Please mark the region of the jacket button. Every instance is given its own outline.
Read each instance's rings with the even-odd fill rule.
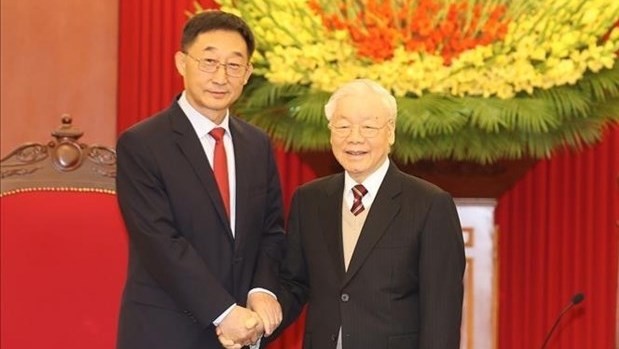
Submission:
[[[347,293],[343,293],[341,296],[341,301],[344,302],[348,302],[350,297],[349,296]]]

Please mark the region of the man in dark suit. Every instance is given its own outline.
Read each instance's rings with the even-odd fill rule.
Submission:
[[[458,215],[451,196],[432,184],[401,172],[387,157],[395,139],[396,101],[387,90],[371,80],[355,80],[343,86],[334,93],[325,107],[331,133],[332,152],[346,172],[319,179],[298,188],[293,198],[288,224],[287,253],[283,263],[283,290],[279,296],[284,312],[284,326],[296,318],[305,303],[309,304],[303,348],[326,349],[332,348],[355,349],[459,349],[463,285],[462,281],[465,265],[464,246]]]
[[[117,186],[118,199],[129,234],[130,245],[128,274],[121,306],[117,348],[130,349],[220,349],[218,334],[245,345],[255,342],[263,332],[268,334],[281,322],[281,310],[273,292],[278,286],[277,274],[284,241],[280,182],[269,138],[262,131],[229,114],[229,107],[240,95],[252,71],[250,59],[254,49],[254,37],[245,23],[236,16],[218,11],[208,11],[192,17],[184,27],[180,51],[174,56],[177,69],[183,78],[185,89],[168,108],[129,129],[119,138],[117,146],[118,163]]]

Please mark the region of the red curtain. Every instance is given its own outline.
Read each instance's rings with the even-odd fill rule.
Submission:
[[[500,232],[499,262],[500,266],[498,340],[500,349],[539,348],[556,315],[575,292],[585,292],[586,300],[564,317],[548,348],[613,348],[617,281],[617,236],[618,200],[619,132],[615,126],[608,134],[603,144],[576,154],[566,151],[560,152],[551,160],[542,161],[513,188],[499,200],[496,217]],[[191,0],[134,0],[120,2],[119,25],[118,132],[168,105],[182,89],[182,83],[174,67],[173,54],[178,48],[182,27],[187,18],[186,11],[193,11],[195,2]],[[292,193],[297,186],[315,177],[314,171],[296,155],[278,149],[276,154],[283,186],[284,199],[287,207]],[[303,323],[303,317],[268,349],[300,349]],[[213,0],[201,0],[203,8],[215,7]]]
[[[614,348],[617,286],[617,220],[619,216],[619,126],[615,125],[607,132],[604,142],[595,147],[576,153],[565,150],[559,152],[549,160],[541,161],[501,198],[497,207],[496,218],[499,229],[499,349],[540,348],[546,335],[559,313],[575,293],[584,292],[585,300],[565,315],[548,344],[548,348],[608,348]]]
[[[176,70],[173,57],[175,52],[180,48],[180,38],[183,25],[187,18],[186,11],[194,9],[194,0],[133,0],[131,1],[119,1],[119,46],[118,69],[118,112],[117,129],[118,133],[142,119],[169,105],[175,96],[182,91],[182,81]],[[215,5],[212,0],[199,2],[205,7]]]

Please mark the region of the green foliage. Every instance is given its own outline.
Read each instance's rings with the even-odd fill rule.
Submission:
[[[615,64],[614,68],[588,74],[573,86],[563,86],[547,90],[535,90],[531,95],[522,94],[510,99],[471,97],[459,98],[445,95],[427,94],[420,97],[398,97],[398,112],[396,140],[392,153],[402,162],[412,162],[422,159],[446,159],[465,160],[488,163],[504,158],[515,159],[525,157],[548,157],[554,149],[566,145],[576,149],[599,141],[605,126],[619,121],[619,64]],[[244,118],[267,131],[272,138],[292,150],[324,150],[329,148],[329,134],[323,108],[329,97],[328,93],[299,85],[276,85],[259,76],[251,79],[242,98],[237,102],[236,112]]]

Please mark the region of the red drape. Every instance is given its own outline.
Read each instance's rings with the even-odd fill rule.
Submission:
[[[169,105],[175,96],[182,91],[182,81],[176,70],[173,57],[175,52],[180,48],[180,38],[183,25],[187,18],[186,11],[194,9],[194,0],[134,0],[119,2],[118,112],[117,129],[118,133],[142,119]],[[213,6],[214,2],[210,1],[201,1],[203,6]]]
[[[499,229],[499,343],[500,349],[540,348],[545,336],[561,310],[575,293],[584,292],[586,299],[564,316],[548,345],[548,349],[614,348],[617,283],[617,219],[619,215],[619,126],[615,125],[607,132],[604,142],[593,148],[576,153],[565,150],[559,152],[549,160],[541,161],[501,198],[497,208],[496,219]]]
[[[607,136],[603,144],[578,154],[563,151],[550,160],[542,161],[520,182],[499,200],[496,217],[500,232],[499,263],[500,267],[498,336],[500,349],[538,348],[557,314],[575,291],[585,292],[587,299],[564,318],[548,348],[613,348],[617,277],[617,220],[619,207],[617,193],[619,131],[616,126]],[[194,0],[136,0],[119,2],[119,23],[118,132],[168,105],[183,86],[174,66],[173,55],[179,46],[180,35],[187,11],[194,11]],[[293,191],[298,185],[315,177],[314,173],[298,156],[278,149],[276,155],[282,181],[284,197],[287,206]],[[268,349],[300,349],[303,322],[302,318]],[[216,6],[212,0],[201,0],[200,4],[206,8]]]

